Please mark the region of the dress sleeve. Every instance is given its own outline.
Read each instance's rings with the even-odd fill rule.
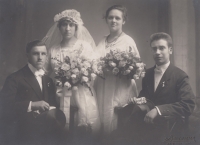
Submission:
[[[136,56],[140,58],[140,55],[135,42],[130,36],[128,40],[127,38],[128,42],[127,44],[129,44],[129,47],[133,49],[136,54]]]

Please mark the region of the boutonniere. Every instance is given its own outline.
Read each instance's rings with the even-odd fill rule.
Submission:
[[[168,87],[169,81],[170,79],[167,80],[162,82],[162,88],[166,87],[167,85]]]
[[[165,87],[165,82],[166,81],[162,82],[162,87]]]
[[[49,83],[48,81],[47,86],[50,87],[50,82]]]

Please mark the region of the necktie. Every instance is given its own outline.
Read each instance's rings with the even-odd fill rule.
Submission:
[[[161,79],[162,75],[162,70],[160,68],[156,67],[154,70],[154,80],[155,78],[154,83],[154,92],[156,90],[159,83]]]
[[[42,91],[42,77],[45,73],[44,70],[40,69],[41,70],[37,70],[35,73],[36,78],[38,82],[41,89]]]
[[[38,76],[41,77],[45,74],[44,70],[41,69],[35,72],[35,76],[38,77]]]

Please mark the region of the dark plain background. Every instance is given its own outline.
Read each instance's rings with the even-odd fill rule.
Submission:
[[[197,98],[200,98],[200,28],[200,0],[0,0],[0,90],[4,83],[6,76],[12,73],[25,65],[27,61],[25,51],[25,47],[28,42],[37,39],[42,39],[53,24],[53,19],[55,15],[66,9],[75,9],[80,12],[84,24],[93,37],[97,45],[104,35],[110,34],[105,21],[103,17],[107,9],[114,4],[121,4],[128,8],[128,19],[123,28],[124,32],[131,36],[135,41],[142,59],[147,66],[147,68],[152,67],[154,64],[150,51],[149,42],[149,36],[156,32],[162,31],[168,33],[172,36],[174,43],[173,54],[171,60],[171,62],[185,71],[189,75],[192,88]],[[196,139],[200,134],[200,115],[198,107],[199,105],[199,99],[197,99],[197,107],[195,112],[191,117],[191,128],[192,134],[196,134]],[[137,83],[139,92],[141,89],[141,80],[138,80]]]

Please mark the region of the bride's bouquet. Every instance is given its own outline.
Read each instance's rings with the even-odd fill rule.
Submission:
[[[121,51],[120,49],[110,50],[110,52],[106,54],[106,56],[100,59],[103,63],[103,70],[105,71],[109,71],[113,73],[114,75],[121,76],[126,76],[129,78],[138,79],[145,76],[145,65],[141,60],[140,58],[136,56],[136,53],[132,51],[132,48],[129,48],[129,51]]]
[[[56,77],[55,75],[56,82],[56,86],[62,87],[66,87],[68,89],[76,88],[76,86],[80,84],[85,85],[90,89],[90,82],[94,80],[96,76],[101,76],[103,72],[102,71],[102,66],[100,65],[98,60],[92,60],[80,55],[75,53],[74,55],[68,56],[65,57],[63,62],[60,61],[56,58],[51,58],[57,61],[57,64],[55,70]]]

